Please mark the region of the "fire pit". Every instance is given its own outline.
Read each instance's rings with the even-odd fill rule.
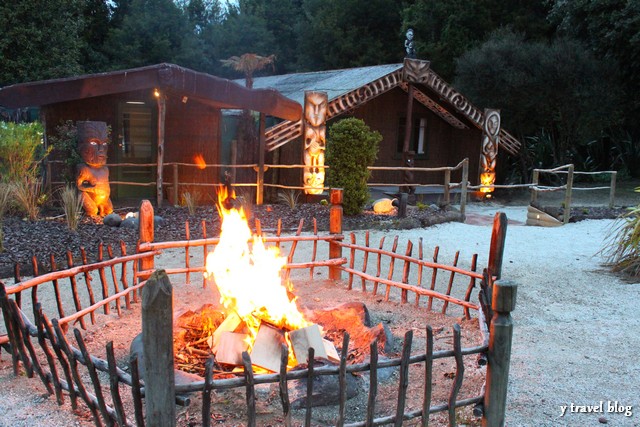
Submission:
[[[497,215],[487,269],[484,274],[476,272],[476,256],[468,263],[459,262],[459,252],[450,266],[438,260],[439,248],[435,246],[432,259],[425,260],[423,244],[406,243],[406,250],[399,253],[397,236],[386,249],[384,234],[377,245],[371,246],[369,232],[360,245],[353,233],[345,243],[338,218],[342,207],[334,203],[331,233],[266,237],[262,248],[256,239],[249,245],[267,253],[275,246],[288,256],[265,263],[285,266],[278,279],[295,279],[295,286],[268,293],[280,293],[285,306],[296,309],[292,319],[285,320],[261,300],[247,311],[238,307],[245,296],[256,297],[250,289],[230,296],[222,282],[232,266],[229,261],[222,262],[222,276],[213,276],[214,270],[203,263],[213,247],[229,252],[246,250],[227,247],[222,237],[174,242],[153,242],[153,212],[143,203],[140,210],[141,241],[135,254],[118,256],[98,263],[54,271],[0,290],[0,298],[7,334],[0,342],[11,351],[16,373],[21,365],[28,375],[37,374],[61,404],[67,394],[75,407],[81,399],[98,421],[155,425],[153,408],[160,408],[161,419],[176,419],[175,407],[166,401],[203,406],[198,423],[209,426],[213,419],[220,425],[255,425],[258,421],[273,425],[305,424],[358,425],[402,424],[402,420],[430,417],[431,422],[455,422],[458,406],[485,418],[489,425],[496,425],[504,411],[511,333],[509,312],[514,308],[515,286],[499,280],[506,218]],[[182,342],[192,360],[175,350],[175,366],[190,365],[199,377],[173,385],[172,375],[160,378],[152,373],[147,383],[135,357],[127,355],[125,331],[139,331],[139,291],[150,292],[157,286],[154,259],[163,260],[164,274],[171,279],[177,309],[192,309],[176,317],[176,344]],[[372,322],[355,332],[341,326],[326,326],[351,308],[354,312],[345,316],[350,327],[369,312]],[[332,388],[322,388],[322,394],[336,396],[334,407],[311,409],[323,399],[316,388],[323,379],[334,379]],[[267,346],[278,350],[267,352],[266,362],[256,362],[263,329],[268,333]],[[64,305],[61,286],[63,280],[73,298],[72,315]],[[49,292],[56,304],[45,309],[38,303]],[[244,274],[247,265],[263,265],[251,257],[237,268]],[[107,360],[93,356],[107,343]],[[299,259],[297,248],[306,246],[308,259]],[[19,298],[24,290],[32,290],[31,302]],[[210,281],[214,281],[222,301],[218,305]],[[260,272],[255,282],[260,286],[269,273]],[[243,334],[255,340],[247,344],[233,334]],[[192,336],[188,330],[195,318],[199,329]],[[170,344],[161,351],[153,361],[164,359]],[[195,306],[182,307],[189,293]],[[203,288],[193,279],[206,274]],[[326,361],[313,357],[324,349]],[[168,384],[161,393],[153,383]],[[85,330],[67,330],[71,323]],[[103,292],[96,301],[94,287]],[[249,312],[259,323],[244,317]],[[124,384],[131,393],[120,393]],[[38,337],[36,348],[30,337]],[[255,231],[261,235],[259,222]]]

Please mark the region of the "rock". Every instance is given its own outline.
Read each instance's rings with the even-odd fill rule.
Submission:
[[[122,221],[122,219],[119,215],[115,213],[111,213],[103,218],[103,224],[112,227],[119,227]]]
[[[603,424],[607,424],[608,423],[608,419],[605,417],[602,416],[598,418],[598,421]]]
[[[313,391],[311,405],[312,407],[338,405],[340,394],[338,375],[323,375],[321,376],[314,376],[313,381]],[[307,378],[303,378],[298,380],[289,381],[289,393],[292,408],[299,409],[306,407],[307,389]],[[360,388],[361,378],[352,374],[346,374],[346,396],[347,400],[357,396]],[[317,359],[314,366],[320,367],[323,363]]]
[[[154,217],[154,227],[157,228],[162,227],[165,225],[165,221],[163,217],[156,215]]]
[[[393,205],[393,200],[388,198],[383,198],[375,201],[373,205],[373,209],[374,213],[379,214],[387,214],[391,213],[396,209]]]
[[[139,227],[139,222],[138,218],[134,217],[129,217],[127,218],[126,218],[121,222],[120,227],[124,228],[133,229],[138,229]]]
[[[420,228],[421,226],[421,222],[418,218],[410,217],[404,217],[406,218],[402,218],[398,219],[397,223],[395,228],[397,229],[404,230],[416,228]]]

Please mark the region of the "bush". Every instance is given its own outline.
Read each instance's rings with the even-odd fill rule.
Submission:
[[[632,277],[636,277],[640,276],[640,205],[630,209],[618,218],[612,229],[609,240],[605,242],[605,245],[602,251],[607,264],[611,267],[613,271],[625,273]]]
[[[77,148],[77,127],[73,121],[69,120],[57,126],[55,134],[49,137],[51,144],[55,149],[54,155],[58,158],[62,159],[65,165],[63,173],[63,178],[67,184],[71,184],[75,183],[76,171],[76,167],[82,160]]]
[[[43,131],[40,123],[22,123],[18,124],[10,122],[0,122],[0,174],[4,182],[13,182],[21,180],[26,176],[35,177],[38,175],[39,167],[39,162],[46,154],[44,150],[42,142]]]
[[[343,188],[343,207],[345,215],[355,215],[361,213],[362,209],[368,198],[367,182],[370,176],[370,172],[367,168],[373,164],[377,157],[378,148],[382,138],[379,132],[371,130],[362,120],[354,118],[347,118],[337,122],[330,127],[327,139],[326,162],[329,166],[327,181],[332,188]]]

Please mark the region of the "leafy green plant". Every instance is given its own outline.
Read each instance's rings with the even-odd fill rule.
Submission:
[[[82,214],[82,199],[78,193],[77,189],[71,185],[67,185],[60,190],[60,200],[64,213],[67,224],[70,230],[76,231]]]
[[[76,165],[83,162],[77,149],[77,127],[73,121],[69,120],[56,127],[55,134],[49,137],[51,144],[55,149],[55,155],[63,161],[65,166],[62,176],[65,181],[69,184],[75,182]]]
[[[362,120],[354,118],[347,118],[337,122],[330,127],[327,139],[327,149],[326,156],[329,167],[327,181],[331,187],[343,189],[343,207],[345,215],[355,215],[361,212],[369,196],[367,182],[370,176],[369,166],[373,165],[377,157],[378,147],[383,137],[379,132],[371,130]]]
[[[28,175],[25,175],[22,179],[14,181],[10,184],[16,204],[19,210],[26,214],[30,220],[34,220],[38,219],[40,212],[40,207],[43,201],[46,200],[46,196],[43,192],[42,180]]]
[[[41,124],[36,122],[32,123],[22,123],[18,124],[11,122],[0,122],[0,174],[4,182],[11,182],[20,180],[25,176],[37,177],[41,161],[48,153],[44,148],[42,139],[43,135],[43,130]]]
[[[294,210],[296,209],[300,193],[298,191],[290,189],[291,190],[282,191],[278,192],[278,199]]]
[[[606,242],[602,252],[606,261],[611,267],[613,271],[625,273],[633,277],[640,275],[640,204],[638,206],[631,208],[627,212],[620,216],[613,226],[611,236]]]

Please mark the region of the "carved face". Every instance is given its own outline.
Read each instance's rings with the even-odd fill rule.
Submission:
[[[407,40],[413,40],[414,35],[414,31],[412,29],[408,29],[406,33],[406,36]]]
[[[82,142],[79,146],[80,155],[83,161],[88,165],[92,167],[101,167],[105,165],[107,160],[107,153],[108,145],[106,141],[102,141],[96,138],[92,138],[88,141]]]
[[[498,133],[500,125],[500,117],[497,112],[492,112],[487,119],[486,128],[488,134],[491,135],[495,135]]]
[[[326,119],[327,105],[327,98],[322,93],[312,92],[307,95],[307,99],[305,105],[305,119],[310,125],[316,127],[324,125]]]

